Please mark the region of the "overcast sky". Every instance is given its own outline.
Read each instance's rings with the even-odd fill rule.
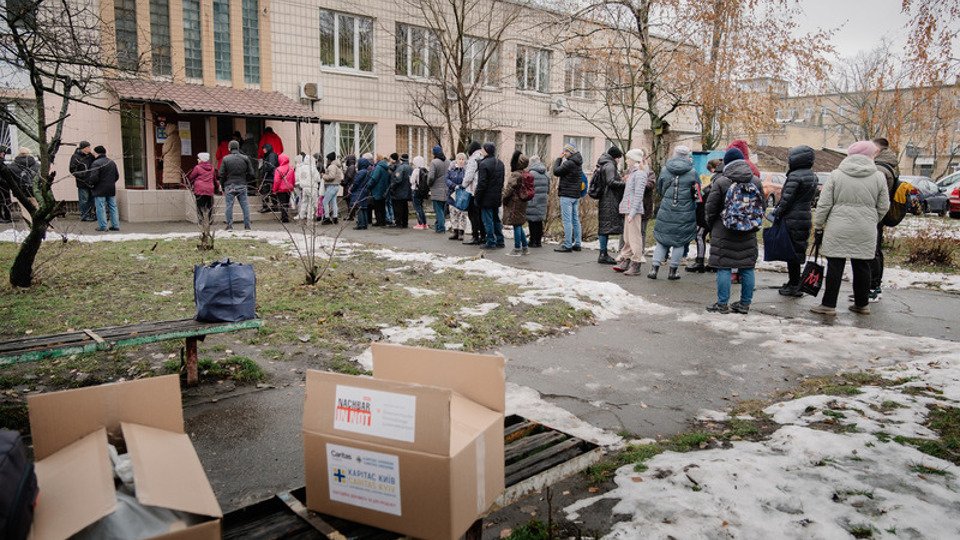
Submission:
[[[801,29],[809,31],[842,27],[835,35],[833,41],[839,56],[844,57],[855,56],[858,52],[869,50],[876,47],[882,37],[887,36],[893,43],[896,51],[905,45],[907,33],[904,27],[909,19],[901,12],[902,0],[800,0],[800,4],[806,15],[800,19]]]

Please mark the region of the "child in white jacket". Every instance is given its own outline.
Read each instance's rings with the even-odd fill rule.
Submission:
[[[321,177],[316,167],[316,162],[312,156],[306,155],[301,163],[297,165],[295,172],[296,185],[301,191],[300,205],[298,214],[295,219],[315,219],[319,200],[319,193]]]

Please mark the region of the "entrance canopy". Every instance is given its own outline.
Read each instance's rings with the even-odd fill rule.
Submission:
[[[318,113],[278,92],[266,92],[249,89],[237,89],[229,87],[211,87],[201,85],[131,79],[127,80],[112,80],[107,83],[121,100],[149,103],[165,103],[181,114],[203,114],[241,116],[274,120],[319,120]]]

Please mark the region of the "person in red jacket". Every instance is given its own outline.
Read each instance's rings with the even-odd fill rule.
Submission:
[[[283,153],[283,145],[281,140],[277,134],[273,131],[271,127],[266,127],[258,145],[258,158],[262,159],[264,155],[263,145],[270,144],[275,152],[279,155]]]
[[[279,165],[274,174],[274,179],[272,191],[276,196],[279,204],[281,215],[281,222],[289,222],[288,211],[290,204],[290,194],[293,190],[295,183],[295,170],[290,166],[289,157],[284,154],[279,154]]]
[[[197,155],[198,159],[198,163],[191,171],[188,175],[196,200],[197,215],[201,224],[211,224],[213,219],[213,196],[219,189],[214,169],[210,161],[210,155],[206,152],[202,152]]]
[[[747,142],[739,139],[731,142],[729,146],[725,149],[728,150],[735,148],[740,150],[743,155],[745,160],[749,166],[754,176],[760,177],[760,172],[756,165],[751,161]]]

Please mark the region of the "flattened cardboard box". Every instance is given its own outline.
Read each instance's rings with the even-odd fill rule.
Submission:
[[[184,432],[179,377],[173,375],[33,396],[27,398],[40,492],[36,507],[30,538],[36,540],[64,540],[113,512],[117,503],[107,443],[121,438],[125,441],[133,462],[137,499],[141,504],[166,508],[209,517],[209,521],[156,537],[166,540],[212,540],[221,538],[221,510],[189,437]]]
[[[308,371],[303,433],[308,509],[424,539],[457,539],[491,506],[504,489],[504,454],[503,431],[505,403],[504,357],[389,345],[373,344],[374,378]]]

